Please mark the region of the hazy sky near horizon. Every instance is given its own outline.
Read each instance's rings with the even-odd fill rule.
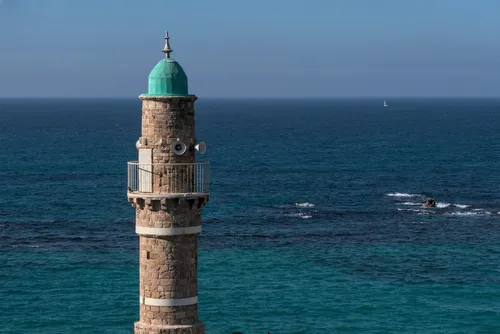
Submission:
[[[174,58],[182,65],[188,75],[190,92],[201,97],[261,97],[444,96],[500,96],[500,0],[494,0],[257,0],[180,0],[90,0],[82,1],[60,0],[0,0],[0,97],[86,97],[134,97],[147,91],[147,78],[150,71],[163,56],[164,32],[169,29]]]

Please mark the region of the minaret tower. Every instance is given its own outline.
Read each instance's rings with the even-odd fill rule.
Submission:
[[[206,146],[204,142],[196,143],[194,105],[197,97],[188,93],[188,79],[182,67],[170,57],[171,50],[167,31],[166,44],[163,50],[166,56],[154,67],[149,76],[148,93],[140,95],[142,102],[142,134],[135,145],[138,150],[138,161],[128,163],[128,200],[136,208],[136,231],[140,239],[140,319],[134,326],[135,334],[197,334],[204,333],[204,325],[198,320],[197,261],[198,235],[201,230],[201,210],[208,201],[209,191],[209,163],[195,161],[196,149],[201,153],[205,152]]]

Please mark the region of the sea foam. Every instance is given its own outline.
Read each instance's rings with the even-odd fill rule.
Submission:
[[[295,203],[295,206],[301,208],[310,208],[315,207],[315,205],[311,203],[305,202],[303,203]]]
[[[397,192],[395,193],[390,193],[386,194],[387,196],[394,197],[403,197],[407,198],[420,196],[418,194],[402,193]]]
[[[301,212],[297,213],[285,214],[285,216],[290,217],[300,218],[304,219],[308,219],[312,218],[312,215],[310,213],[306,213]]]

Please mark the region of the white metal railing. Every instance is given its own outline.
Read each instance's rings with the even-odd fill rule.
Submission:
[[[185,163],[161,163],[153,164],[139,163],[138,161],[128,162],[128,192],[168,194],[207,193],[209,192],[210,173],[209,162]]]

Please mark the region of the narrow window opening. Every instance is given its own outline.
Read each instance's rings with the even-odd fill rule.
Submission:
[[[150,253],[148,250],[146,256],[149,261],[150,258]]]

